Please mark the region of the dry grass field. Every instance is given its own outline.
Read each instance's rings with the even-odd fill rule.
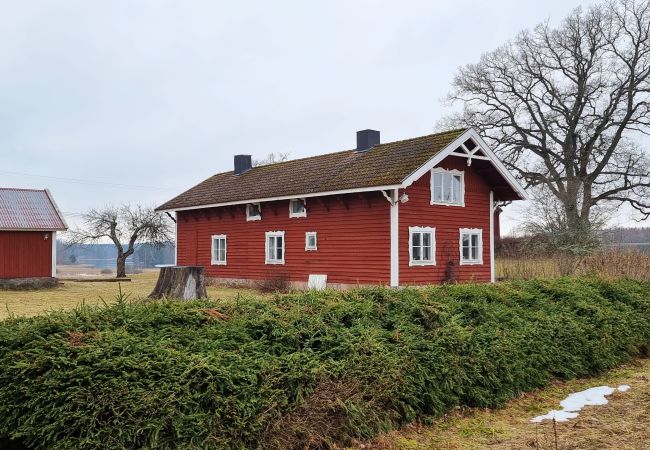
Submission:
[[[644,252],[632,250],[611,249],[598,251],[589,256],[571,261],[561,260],[559,256],[541,257],[537,255],[524,255],[516,257],[498,257],[495,261],[495,270],[497,278],[505,280],[528,279],[540,277],[556,277],[560,275],[560,267],[571,266],[573,274],[580,275],[593,274],[608,278],[617,278],[624,277],[642,280],[650,280],[650,252]]]
[[[130,275],[132,281],[123,283],[109,282],[87,282],[65,281],[63,286],[51,289],[27,291],[8,291],[0,290],[0,320],[10,315],[27,316],[36,315],[47,310],[58,309],[68,309],[83,303],[90,305],[94,305],[113,302],[120,289],[132,299],[147,297],[152,291],[157,279],[158,271],[150,271],[140,274]],[[239,293],[251,293],[251,290],[208,286],[208,295],[212,298],[233,298]]]
[[[482,450],[516,450],[526,449],[549,450],[593,450],[600,449],[637,450],[650,449],[650,360],[641,360],[596,378],[575,380],[555,384],[550,388],[523,395],[500,410],[483,410],[475,409],[459,410],[444,417],[427,426],[410,426],[401,431],[387,434],[374,442],[357,445],[358,449],[405,450],[434,449],[457,450],[465,449]],[[559,409],[559,402],[570,393],[601,385],[614,387],[627,383],[631,388],[626,392],[617,392],[608,397],[609,403],[603,406],[586,406],[575,419],[560,423],[545,421],[540,424],[532,424],[529,419],[554,409]]]

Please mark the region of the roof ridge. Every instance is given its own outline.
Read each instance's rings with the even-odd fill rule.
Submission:
[[[469,128],[465,127],[464,128],[460,128],[434,133],[388,142],[378,144],[374,147],[378,147],[393,144],[401,143],[436,136],[440,136],[465,131]],[[255,166],[252,169],[259,167],[279,166],[279,165],[297,161],[302,161],[315,158],[356,151],[356,149],[349,149],[345,150],[324,153],[293,159]],[[226,172],[221,172],[214,175],[233,172],[235,171],[228,171]]]
[[[0,186],[0,190],[9,191],[21,191],[40,192],[44,192],[47,190],[45,189],[23,188],[2,187],[1,188]]]

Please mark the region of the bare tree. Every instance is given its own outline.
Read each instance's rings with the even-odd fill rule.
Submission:
[[[580,232],[590,230],[594,209],[602,205],[631,205],[643,221],[650,216],[650,161],[633,139],[649,132],[650,110],[650,5],[648,1],[619,0],[591,7],[587,10],[576,9],[555,29],[545,22],[532,30],[522,31],[515,40],[483,56],[479,63],[459,68],[449,98],[451,103],[461,103],[464,110],[447,121],[476,127],[486,136],[506,165],[530,186],[543,185],[560,203],[567,227]]]
[[[102,209],[93,209],[83,215],[83,225],[69,232],[71,244],[82,244],[93,243],[108,239],[117,247],[117,277],[126,277],[126,259],[134,253],[136,243],[146,242],[154,246],[160,247],[172,241],[171,234],[171,224],[165,216],[143,206],[123,206],[119,207],[109,206]]]
[[[277,153],[269,153],[265,158],[261,159],[257,159],[253,160],[253,165],[254,167],[271,164],[287,161],[289,157],[289,152],[279,152]]]

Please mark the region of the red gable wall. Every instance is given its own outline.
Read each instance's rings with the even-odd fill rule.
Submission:
[[[178,212],[178,265],[200,265],[206,267],[206,276],[218,278],[247,279],[265,279],[277,274],[287,274],[290,280],[306,282],[309,274],[328,274],[328,283],[363,284],[388,284],[390,279],[390,218],[388,202],[378,191],[337,197],[308,198],[306,204],[308,213],[306,218],[289,218],[289,200],[261,203],[262,220],[247,222],[244,205],[199,210]],[[285,265],[265,265],[265,235],[266,231],[285,231]],[[227,234],[227,266],[211,265],[211,235]],[[305,251],[305,234],[308,230],[317,232],[318,249],[314,251]]]
[[[48,277],[52,277],[52,233],[45,231],[0,231],[0,278],[15,278]],[[48,236],[47,240],[43,237]]]
[[[457,281],[490,281],[490,215],[489,196],[490,188],[483,178],[471,167],[467,167],[467,159],[451,156],[441,162],[438,166],[447,169],[456,169],[464,172],[465,194],[465,206],[430,205],[430,173],[427,173],[406,190],[410,201],[399,205],[399,224],[400,284],[435,284],[445,280],[448,266]],[[436,229],[435,235],[436,243],[436,266],[409,266],[409,226],[432,227]],[[459,228],[481,228],[483,232],[483,265],[460,265]]]

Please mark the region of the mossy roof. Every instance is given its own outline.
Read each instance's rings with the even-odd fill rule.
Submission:
[[[238,176],[232,171],[216,174],[170,200],[159,206],[156,210],[170,210],[208,205],[281,197],[306,195],[345,190],[397,185],[463,133],[465,128],[438,133],[394,142],[380,144],[365,152],[348,150],[255,167]]]

